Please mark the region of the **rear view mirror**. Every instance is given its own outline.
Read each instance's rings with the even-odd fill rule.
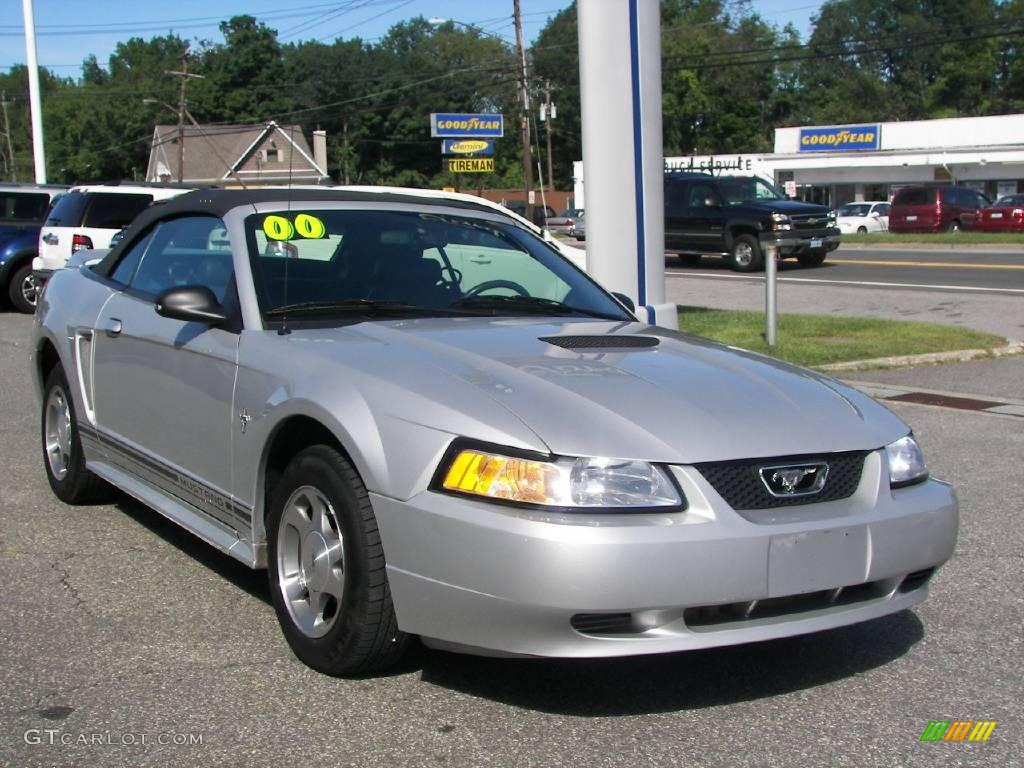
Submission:
[[[156,299],[155,311],[163,317],[190,322],[201,322],[209,325],[225,322],[228,318],[227,312],[208,287],[200,285],[190,285],[170,288],[162,292]]]
[[[635,304],[629,296],[620,292],[612,292],[612,295],[632,313],[635,313]]]

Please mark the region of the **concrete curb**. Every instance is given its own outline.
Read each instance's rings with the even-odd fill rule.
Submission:
[[[885,368],[905,367],[928,364],[955,362],[962,362],[989,357],[1001,357],[1024,353],[1024,341],[1011,341],[1006,346],[990,349],[973,349],[913,355],[885,357],[815,366],[817,370],[831,373],[838,372]]]

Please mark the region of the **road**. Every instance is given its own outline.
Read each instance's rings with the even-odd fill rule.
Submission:
[[[263,573],[252,573],[131,500],[116,496],[111,504],[73,508],[57,502],[47,487],[38,448],[38,408],[26,374],[24,341],[32,318],[0,312],[0,465],[5,473],[0,502],[0,766],[271,766],[291,765],[446,768],[596,766],[984,766],[1017,764],[1024,747],[1024,685],[1018,667],[1024,651],[1021,558],[1024,541],[1016,500],[1024,497],[1024,474],[1008,470],[1024,452],[1019,418],[906,405],[894,407],[915,429],[936,476],[953,480],[961,497],[962,528],[955,556],[933,580],[931,597],[919,608],[866,624],[784,641],[648,658],[581,662],[481,659],[425,650],[390,676],[356,680],[333,679],[314,673],[295,660],[278,630]],[[998,720],[989,743],[921,743],[920,736],[931,719]]]
[[[824,282],[871,288],[897,286],[908,288],[935,288],[960,293],[977,292],[1024,296],[1024,249],[903,249],[842,246],[830,255],[822,266],[814,269],[803,269],[794,261],[783,261],[780,271],[780,280],[795,283],[812,284]],[[758,280],[758,276],[746,276],[730,271],[723,258],[704,257],[698,265],[690,267],[679,266],[679,261],[670,256],[666,260],[667,272],[716,279]]]

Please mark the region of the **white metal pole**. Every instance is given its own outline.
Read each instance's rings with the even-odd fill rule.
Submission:
[[[766,307],[765,322],[765,339],[768,346],[776,345],[777,309],[777,264],[778,246],[771,244],[763,247],[765,264]]]
[[[47,178],[39,79],[35,35],[34,17],[32,0],[23,0],[23,9],[25,32],[26,58],[28,72],[35,175],[35,183],[46,183]]]
[[[637,304],[637,316],[650,323],[675,328],[677,324],[676,306],[665,302],[662,115],[661,100],[660,7],[658,0],[579,0],[578,7],[583,154],[586,179],[587,271],[606,287],[627,293]]]

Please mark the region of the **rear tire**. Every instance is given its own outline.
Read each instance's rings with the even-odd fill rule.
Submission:
[[[349,460],[333,447],[318,444],[299,453],[288,466],[273,491],[267,523],[268,541],[268,572],[273,602],[284,636],[297,657],[310,668],[331,675],[357,675],[375,672],[397,663],[410,644],[412,638],[399,630],[386,574],[384,554],[378,527],[364,484]]]
[[[827,252],[823,251],[814,251],[797,255],[797,259],[802,268],[809,268],[821,266],[824,262],[826,258]]]
[[[763,267],[763,258],[758,239],[751,235],[743,234],[735,237],[729,254],[729,262],[732,269],[741,272],[755,272]]]
[[[45,471],[51,488],[58,499],[68,504],[85,504],[100,501],[107,493],[109,489],[105,482],[86,468],[73,402],[63,369],[59,364],[50,372],[45,384],[41,417],[41,440]]]
[[[960,232],[962,228],[959,220],[954,220],[950,222],[947,228],[947,232]]]
[[[868,231],[866,227],[862,225],[863,226],[859,226],[857,230],[857,234],[866,234]]]
[[[40,285],[32,273],[31,262],[27,262],[16,270],[12,276],[8,288],[8,295],[12,304],[17,311],[28,314],[35,313]]]

